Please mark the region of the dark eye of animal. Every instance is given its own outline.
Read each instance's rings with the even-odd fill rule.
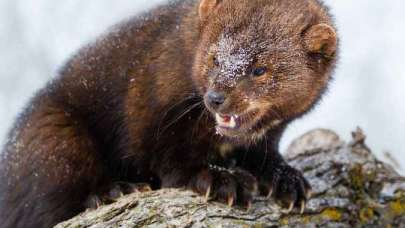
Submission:
[[[254,69],[252,73],[253,73],[253,76],[258,77],[264,75],[267,71],[267,67],[258,67]]]
[[[217,58],[214,56],[213,56],[212,60],[215,66],[219,66],[219,62]]]

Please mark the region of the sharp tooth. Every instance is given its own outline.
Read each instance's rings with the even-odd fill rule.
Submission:
[[[234,115],[230,117],[227,117],[227,119],[223,118],[221,115],[217,114],[215,114],[215,118],[218,125],[218,126],[230,128],[235,128],[236,126],[236,121],[238,117],[237,115]]]
[[[230,129],[231,128],[235,128],[236,126],[236,121],[234,116],[232,116],[230,121],[229,124]]]
[[[215,116],[216,120],[218,123],[222,123],[223,121],[220,115],[219,114],[215,114],[217,115]]]
[[[225,120],[218,114],[216,114],[216,120],[218,125],[221,126],[225,126],[225,127],[229,124],[223,121]]]

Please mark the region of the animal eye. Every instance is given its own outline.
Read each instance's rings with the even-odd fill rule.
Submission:
[[[258,77],[264,75],[267,71],[267,67],[258,67],[254,69],[253,72],[252,72],[255,77]]]
[[[219,66],[219,62],[217,58],[214,56],[212,57],[212,61],[215,66]]]

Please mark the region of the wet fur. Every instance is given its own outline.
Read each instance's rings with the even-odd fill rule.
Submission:
[[[163,6],[114,27],[109,34],[100,38],[94,43],[85,47],[62,68],[56,78],[36,94],[11,131],[0,160],[0,215],[1,227],[50,227],[85,210],[85,202],[91,194],[99,194],[104,187],[117,181],[150,183],[153,188],[186,186],[203,194],[212,185],[216,186],[216,194],[222,200],[229,191],[242,202],[248,203],[252,196],[254,181],[258,181],[262,189],[279,188],[275,195],[278,199],[295,198],[285,193],[300,184],[307,184],[299,173],[285,163],[278,151],[278,142],[285,127],[294,119],[302,115],[313,107],[327,87],[336,57],[326,58],[320,55],[303,53],[301,36],[309,26],[318,23],[332,24],[325,8],[314,0],[278,0],[268,6],[268,10],[273,12],[272,21],[250,21],[251,15],[256,13],[267,0],[244,0],[237,4],[227,0],[222,0],[221,16],[201,21],[198,14],[198,1],[184,0]],[[230,35],[252,25],[266,28],[266,32],[273,36],[272,43],[289,41],[285,52],[274,52],[274,75],[278,72],[277,87],[264,97],[255,100],[258,106],[268,107],[269,97],[275,105],[271,111],[262,111],[263,118],[257,124],[256,129],[267,129],[259,134],[249,134],[246,138],[230,139],[215,134],[215,121],[204,105],[203,96],[209,84],[205,75],[208,44],[213,43],[226,26]],[[233,174],[213,171],[208,168],[210,162],[231,168],[239,167],[244,169]],[[235,102],[229,108],[234,110],[240,108],[237,101],[242,99],[241,87],[232,91]],[[282,74],[287,69],[299,76],[296,80],[284,80]],[[224,144],[228,144],[231,152],[219,157]],[[275,116],[282,121],[273,126],[268,125]],[[230,179],[234,186],[223,185],[220,180]],[[301,189],[295,194],[297,199],[305,198]],[[244,85],[259,87],[260,80]],[[247,187],[240,188],[241,183],[252,183]],[[291,14],[299,16],[297,21],[292,20]],[[235,193],[236,187],[247,191]],[[304,69],[308,77],[301,77]],[[246,95],[252,98],[256,95],[252,93]],[[258,33],[259,38],[265,36]]]

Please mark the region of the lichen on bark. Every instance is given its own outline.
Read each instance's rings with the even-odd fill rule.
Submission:
[[[215,227],[344,227],[405,227],[405,178],[400,176],[395,170],[375,157],[365,143],[366,137],[360,129],[353,133],[353,140],[349,144],[342,141],[338,135],[329,130],[318,129],[310,132],[295,140],[288,149],[285,157],[290,164],[302,171],[313,187],[313,197],[308,201],[306,210],[302,215],[297,211],[287,214],[274,202],[258,197],[249,211],[239,208],[231,208],[223,204],[212,202],[205,202],[203,198],[191,192],[180,189],[166,189],[144,193],[137,193],[123,197],[113,204],[102,207],[95,211],[89,211],[56,226],[60,228],[67,227]]]

